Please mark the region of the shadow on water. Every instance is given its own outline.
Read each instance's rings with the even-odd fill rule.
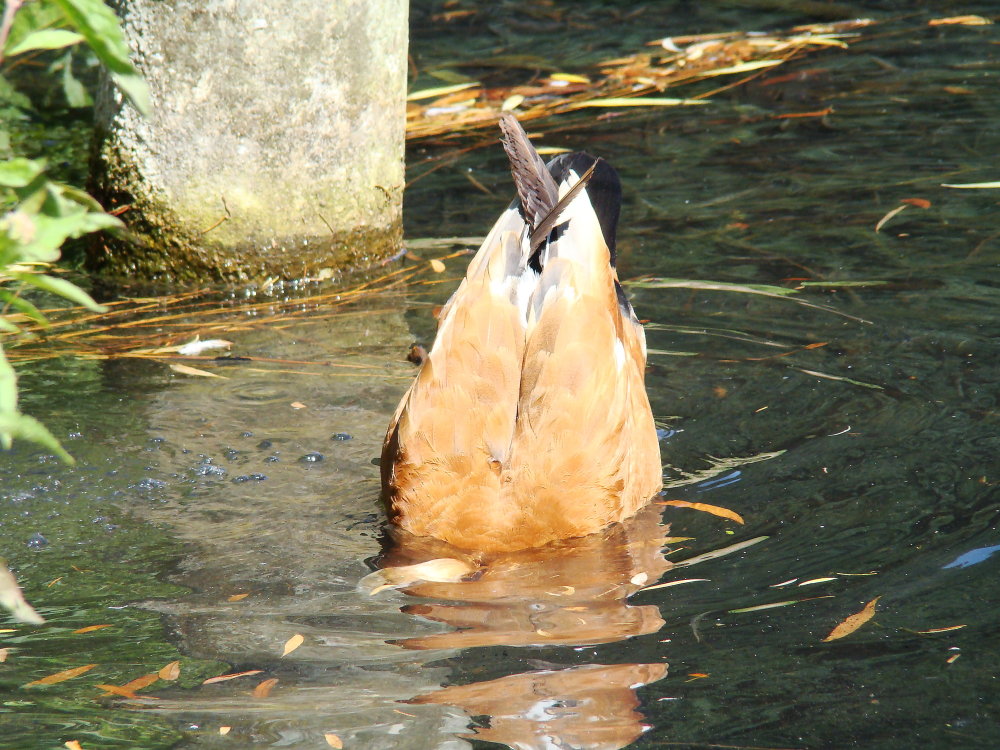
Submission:
[[[67,469],[21,445],[2,455],[0,545],[48,625],[3,634],[1,748],[59,747],[70,738],[97,747],[329,747],[335,734],[346,748],[581,747],[997,747],[1000,696],[996,688],[1000,498],[998,494],[998,207],[996,190],[952,190],[941,184],[995,181],[1000,148],[997,26],[928,29],[925,14],[893,22],[845,50],[811,57],[717,98],[711,107],[573,123],[580,129],[545,136],[546,145],[582,147],[605,157],[621,171],[626,201],[619,245],[621,275],[804,287],[799,296],[854,318],[761,296],[637,283],[626,286],[639,316],[649,320],[649,394],[661,432],[668,499],[736,510],[746,523],[681,506],[652,506],[628,525],[549,550],[540,558],[473,559],[401,536],[384,540],[375,459],[391,413],[415,370],[404,359],[409,343],[433,336],[433,313],[459,281],[462,261],[366,300],[278,325],[234,305],[233,355],[268,359],[195,362],[226,379],[186,377],[152,361],[58,359],[23,369],[24,408],[65,436],[80,465]],[[420,180],[407,193],[409,237],[482,235],[511,191],[499,149],[474,151]],[[417,581],[371,595],[357,588],[375,561],[394,567],[457,556],[468,568],[461,582]],[[519,50],[540,35],[537,19],[506,26],[491,15],[487,26],[464,29],[466,45]],[[98,684],[122,684],[179,658],[182,679],[152,684],[143,702],[101,698]],[[617,48],[590,46],[593,59],[634,51],[636,41],[660,34],[660,19],[638,16]],[[724,4],[713,18],[689,5],[688,32],[755,25]],[[875,617],[847,639],[823,642],[834,626],[879,596]],[[85,663],[98,665],[73,681],[28,690],[22,684]],[[417,39],[413,50],[421,67],[452,53]],[[926,210],[911,204],[875,232],[879,220],[909,197],[931,201]],[[411,174],[422,175],[433,153],[418,147],[410,157]],[[779,119],[774,115],[831,106],[825,118]],[[788,26],[788,17],[765,7],[754,20]],[[205,677],[261,671],[207,686]],[[283,645],[298,634],[303,644],[282,657]],[[268,695],[253,689],[264,679],[278,679]],[[72,631],[97,623],[114,626],[82,635]]]

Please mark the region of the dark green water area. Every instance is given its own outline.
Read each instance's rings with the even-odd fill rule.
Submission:
[[[651,530],[627,531],[627,538],[669,537],[662,559],[629,562],[632,586],[702,579],[636,593],[600,613],[592,601],[554,610],[540,594],[446,608],[401,592],[360,593],[356,586],[383,548],[377,458],[386,425],[415,368],[404,359],[410,342],[432,340],[435,310],[456,287],[468,256],[446,260],[447,269],[328,310],[308,300],[323,287],[229,296],[235,323],[201,337],[230,339],[233,355],[268,359],[270,366],[192,361],[226,379],[190,377],[151,360],[55,358],[21,366],[22,409],[47,423],[79,461],[70,468],[23,442],[0,455],[0,550],[47,625],[30,627],[0,617],[0,749],[55,749],[74,739],[84,748],[481,748],[994,748],[1000,745],[1000,349],[1000,190],[942,186],[1000,181],[1000,26],[927,26],[931,17],[997,13],[994,3],[667,2],[542,4],[503,1],[446,22],[432,17],[460,6],[419,2],[412,9],[414,89],[443,84],[440,69],[501,85],[526,79],[529,63],[574,73],[667,35],[772,28],[865,16],[879,19],[846,48],[819,51],[716,95],[703,107],[581,112],[538,127],[543,145],[588,150],[615,165],[625,187],[618,270],[649,339],[648,391],[661,434],[667,499],[706,504],[738,513],[745,523],[688,507],[656,506]],[[434,238],[483,236],[513,195],[500,147],[448,151],[484,141],[481,134],[445,147],[419,143],[409,152],[405,234],[425,258],[454,249]],[[181,676],[149,685],[141,702],[102,693],[97,684],[121,685],[179,660]],[[649,278],[800,288],[786,298],[649,282]],[[823,641],[835,627],[876,599],[873,617],[843,639]],[[47,675],[94,663],[90,671],[57,684],[23,687]],[[260,303],[272,298],[284,316],[298,294],[301,313],[278,326]],[[567,571],[544,595],[568,595],[584,586]],[[507,618],[510,638],[478,638]],[[206,685],[206,677],[255,670],[255,674]],[[264,679],[278,679],[268,695],[251,692]],[[594,630],[574,636],[571,615]],[[825,117],[778,117],[829,108]],[[281,656],[296,634],[303,645]]]

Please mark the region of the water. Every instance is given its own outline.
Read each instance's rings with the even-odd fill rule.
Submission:
[[[995,181],[1000,142],[996,27],[925,29],[925,15],[890,22],[848,51],[809,57],[775,73],[802,72],[798,80],[733,89],[705,109],[643,113],[601,123],[574,117],[575,128],[542,140],[600,153],[620,170],[625,189],[620,275],[791,286],[803,281],[884,283],[806,287],[798,297],[842,314],[757,295],[635,284],[627,286],[652,350],[646,384],[659,423],[669,498],[737,511],[745,524],[684,507],[652,507],[631,525],[546,555],[509,558],[474,585],[423,584],[410,595],[388,590],[370,597],[355,588],[379,555],[396,564],[429,555],[420,542],[383,540],[375,458],[392,409],[415,371],[404,359],[410,342],[433,337],[433,310],[456,285],[464,260],[351,303],[260,296],[203,336],[233,340],[233,353],[257,361],[189,362],[228,379],[188,377],[146,360],[48,360],[23,370],[23,407],[55,429],[80,462],[71,470],[21,444],[3,457],[1,548],[48,625],[0,634],[10,654],[0,669],[4,748],[58,747],[75,738],[85,747],[325,747],[333,734],[348,748],[572,747],[995,747],[997,743],[998,499],[998,191],[947,189],[940,184]],[[540,38],[560,66],[622,54],[660,32],[648,16],[625,20],[614,44],[600,30],[612,11],[601,4],[581,16],[599,22],[576,45],[523,21],[511,6],[446,36],[427,37],[426,16],[416,9],[414,53],[419,65],[457,57],[454,47],[539,54]],[[499,148],[474,150],[416,182],[407,193],[408,237],[481,236],[509,198],[510,188]],[[692,13],[678,32],[792,23],[805,19],[768,9],[743,14],[726,7]],[[99,696],[98,684],[122,684],[180,659],[182,677],[141,691],[157,697],[140,706]],[[823,642],[834,626],[878,596],[875,617],[846,639]],[[48,687],[19,687],[47,673],[96,662],[84,676]],[[422,174],[441,152],[419,146],[409,157],[411,179]],[[910,206],[875,233],[875,224],[905,197],[930,200],[930,208]],[[827,118],[773,119],[773,114],[835,107]],[[262,673],[202,687],[205,677],[252,670]],[[267,698],[250,694],[266,678],[280,679]],[[685,579],[707,579],[638,593],[642,586]],[[707,554],[762,537],[767,539],[722,556]],[[282,658],[282,646],[298,633],[304,644]],[[71,631],[99,623],[114,626],[80,635]],[[472,190],[467,172],[496,194]]]

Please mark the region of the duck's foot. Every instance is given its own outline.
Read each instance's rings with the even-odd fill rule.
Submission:
[[[452,583],[462,581],[477,572],[478,568],[469,562],[453,558],[437,558],[418,564],[386,568],[374,572],[362,578],[358,584],[358,590],[373,595],[390,588],[399,589],[421,582]]]

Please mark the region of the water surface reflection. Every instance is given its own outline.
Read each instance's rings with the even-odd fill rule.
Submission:
[[[404,605],[402,612],[448,625],[449,631],[397,640],[406,649],[464,649],[487,646],[572,646],[608,643],[657,632],[664,624],[656,605],[630,605],[627,597],[672,568],[663,553],[669,541],[669,524],[660,523],[660,508],[648,505],[636,516],[603,532],[537,549],[475,556],[434,540],[395,530],[375,580],[392,580],[409,594],[433,601]],[[550,667],[445,688],[414,697],[409,703],[454,705],[479,720],[473,736],[519,748],[579,747],[624,748],[645,730],[635,690],[667,675],[667,663]],[[401,583],[400,576],[442,559],[461,560],[466,566],[462,580]]]

